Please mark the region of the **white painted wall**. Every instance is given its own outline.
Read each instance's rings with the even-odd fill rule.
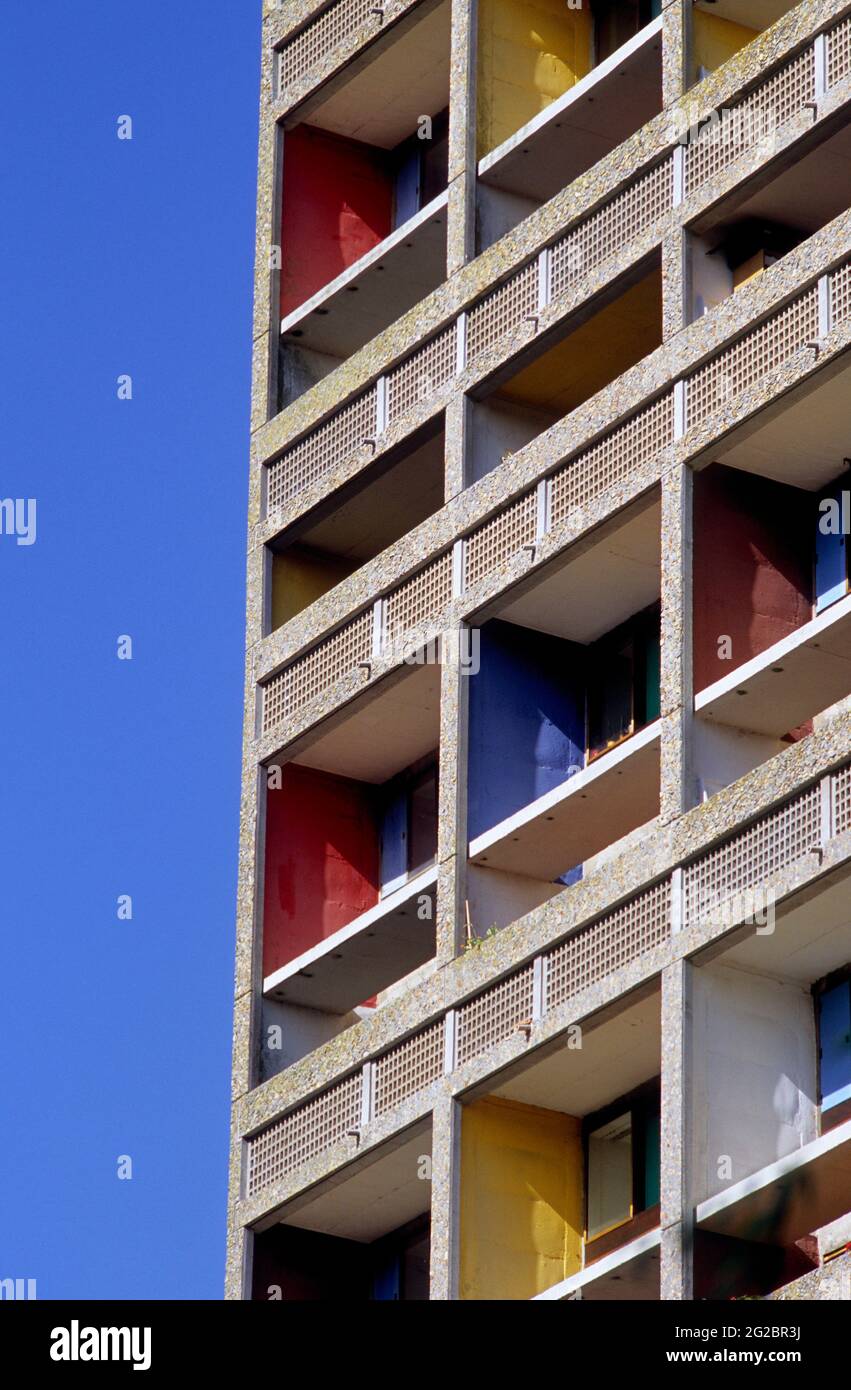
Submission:
[[[693,1055],[694,1149],[695,1201],[701,1202],[817,1137],[815,1029],[811,996],[806,988],[733,968],[716,965],[694,969]],[[730,1157],[730,1176],[718,1176],[722,1155]]]
[[[713,723],[698,717],[693,720],[693,768],[697,783],[698,800],[704,800],[788,747],[779,739]]]
[[[602,868],[609,862],[631,849],[635,849],[638,844],[649,836],[659,826],[659,817],[655,818],[637,827],[596,854],[585,860],[583,864],[583,875],[588,876]]]
[[[537,200],[508,192],[479,183],[477,187],[477,243],[480,254],[535,211],[541,206]]]
[[[483,937],[492,926],[503,928],[564,890],[564,886],[520,875],[475,865],[468,865],[467,889],[472,927],[475,936]]]
[[[389,986],[377,995],[377,1004],[379,1008],[399,997],[434,974],[437,967],[437,959],[430,959],[402,978]]]
[[[471,438],[472,444],[469,482],[474,482],[499,465],[505,455],[515,452],[537,437],[558,418],[556,413],[540,411],[498,400],[471,403]]]
[[[361,1007],[342,1015],[264,999],[262,1015],[261,1058],[261,1080],[268,1079],[308,1054],[325,1042],[355,1024],[363,1017],[370,1016],[375,1010]],[[280,1050],[269,1048],[269,1027],[280,1026],[282,1033],[282,1045]]]
[[[733,293],[733,278],[722,252],[711,253],[708,241],[693,234],[690,238],[691,260],[692,320],[699,318]]]

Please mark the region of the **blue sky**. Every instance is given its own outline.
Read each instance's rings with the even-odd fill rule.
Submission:
[[[39,1298],[220,1298],[223,1283],[234,915],[240,750],[252,268],[260,0],[6,1],[2,7],[2,297],[3,345],[0,497],[37,499],[37,541],[28,547],[0,535],[2,979],[0,1098],[0,1277],[36,1278]],[[118,401],[117,377],[132,375],[133,400]],[[117,660],[117,638],[132,636],[133,661]],[[120,894],[132,895],[133,921],[116,917]],[[132,116],[133,141],[117,140],[117,119]],[[116,1177],[121,1154],[132,1157],[132,1181]]]

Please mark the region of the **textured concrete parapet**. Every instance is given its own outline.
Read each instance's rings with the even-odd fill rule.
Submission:
[[[814,1270],[767,1296],[766,1301],[851,1301],[851,1251]]]

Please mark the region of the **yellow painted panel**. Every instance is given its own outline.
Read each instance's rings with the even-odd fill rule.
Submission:
[[[479,157],[489,152],[566,91],[591,69],[593,28],[588,3],[580,9],[569,9],[565,0],[480,0],[478,16],[478,135]]]
[[[697,9],[693,9],[693,38],[694,74],[695,80],[701,67],[710,72],[714,71],[755,37],[759,31]]]
[[[498,396],[532,407],[551,410],[562,416],[572,410],[657,347],[661,341],[661,279],[658,271],[649,275],[576,329],[563,340],[502,386]]]
[[[460,1297],[467,1300],[527,1300],[580,1269],[583,1210],[583,1168],[580,1120],[569,1115],[498,1099],[486,1099],[463,1108],[462,1141],[460,1249]]]
[[[289,551],[273,555],[272,570],[271,625],[274,630],[304,609],[354,571],[361,562],[343,559],[305,547],[293,546]]]
[[[763,272],[766,267],[765,260],[765,254],[764,250],[760,250],[735,268],[732,274],[733,289],[737,289]]]

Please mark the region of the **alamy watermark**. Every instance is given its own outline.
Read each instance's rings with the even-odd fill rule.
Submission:
[[[696,121],[688,123],[688,113],[678,113],[673,119],[673,138],[677,143],[688,146],[716,144],[730,147],[732,151],[748,149],[754,146],[764,146],[767,154],[775,149],[778,123],[774,107],[752,106],[745,105],[740,107],[714,109]]]
[[[0,536],[14,536],[18,546],[28,546],[35,543],[37,532],[37,503],[35,498],[6,498],[0,500]]]
[[[457,665],[463,675],[476,675],[480,668],[480,630],[472,628],[463,628],[446,631],[435,634],[427,629],[409,628],[382,631],[380,648],[382,659],[405,665]]]
[[[35,1278],[8,1278],[0,1278],[0,1300],[7,1301],[32,1301],[37,1300],[37,1282]]]
[[[739,925],[754,925],[756,935],[769,935],[775,933],[775,891],[758,886],[723,896],[708,893],[689,898],[688,909],[688,924],[728,928]]]

